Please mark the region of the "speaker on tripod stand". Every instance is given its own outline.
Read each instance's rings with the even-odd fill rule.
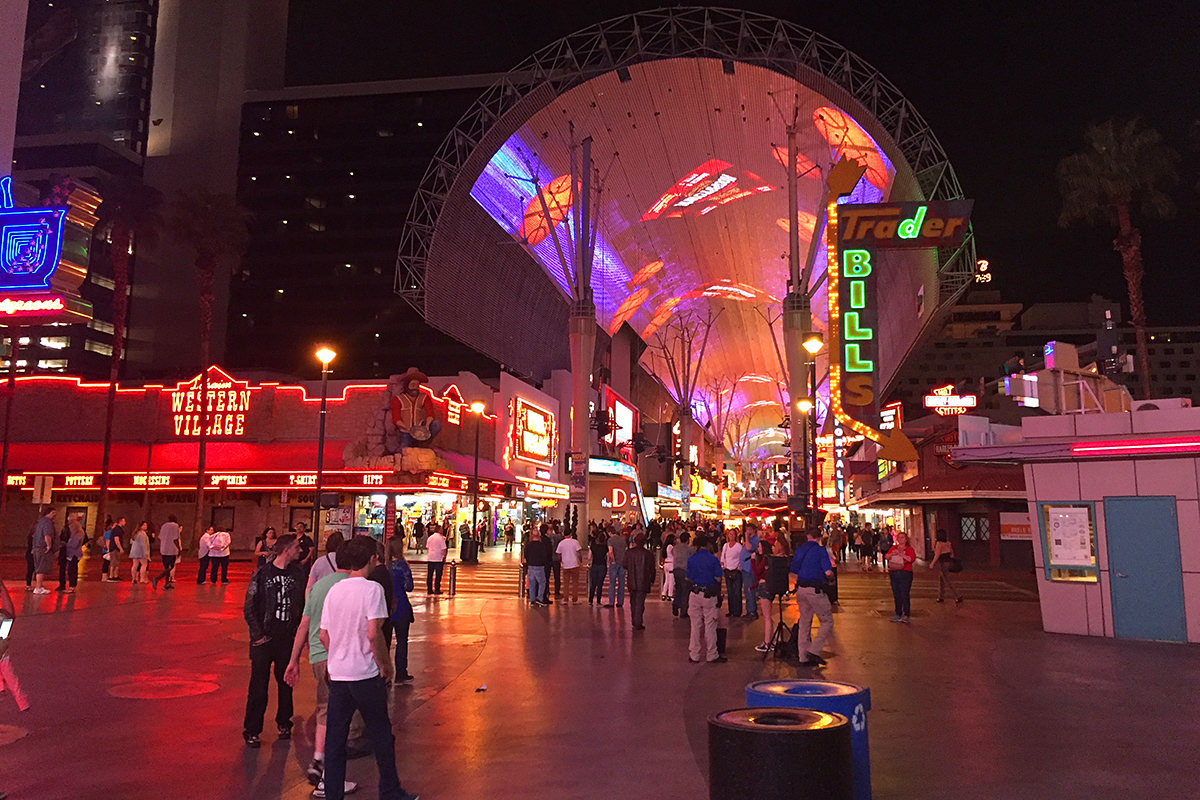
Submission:
[[[784,611],[783,598],[789,593],[789,579],[790,559],[785,556],[768,556],[767,566],[766,583],[769,598],[776,601],[778,620],[771,636],[767,644],[767,649],[763,656],[764,662],[769,654],[773,654],[779,642],[788,642],[791,638],[791,634],[784,620]]]

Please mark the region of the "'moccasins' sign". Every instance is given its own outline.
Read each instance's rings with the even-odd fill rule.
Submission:
[[[186,383],[182,383],[169,391],[174,434],[179,437],[199,437],[204,423],[209,437],[242,437],[246,431],[246,420],[250,409],[252,393],[247,382],[237,381],[216,367],[210,367],[207,373],[207,386],[202,386],[201,375]],[[207,413],[202,424],[202,415],[206,405]]]

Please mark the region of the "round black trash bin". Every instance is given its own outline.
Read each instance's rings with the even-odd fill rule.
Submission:
[[[853,800],[853,762],[849,721],[843,715],[798,708],[749,708],[725,711],[708,717],[710,800]]]
[[[460,560],[465,563],[473,563],[478,561],[478,542],[470,538],[465,538],[461,541],[460,548]]]

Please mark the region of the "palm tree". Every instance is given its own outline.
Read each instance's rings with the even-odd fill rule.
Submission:
[[[95,529],[96,536],[102,535],[106,511],[116,387],[123,358],[125,332],[127,317],[130,256],[135,242],[140,246],[153,244],[163,224],[163,195],[157,190],[136,179],[115,178],[104,183],[101,202],[96,213],[98,221],[93,235],[105,237],[109,243],[108,253],[113,275],[113,337],[98,507]]]
[[[203,531],[203,517],[206,445],[208,433],[207,384],[213,315],[214,285],[217,272],[223,267],[235,273],[240,272],[240,259],[249,241],[249,212],[239,206],[233,196],[217,194],[202,189],[189,192],[180,192],[174,200],[170,215],[170,226],[174,237],[195,251],[195,269],[199,308],[201,363],[201,417],[197,472],[197,490],[194,517],[194,531]]]
[[[1056,173],[1063,202],[1058,224],[1064,228],[1077,221],[1111,225],[1118,231],[1112,247],[1121,256],[1128,293],[1131,320],[1135,329],[1138,369],[1143,399],[1150,397],[1150,366],[1147,345],[1145,308],[1141,286],[1144,273],[1140,230],[1131,222],[1134,209],[1145,218],[1167,219],[1174,214],[1174,203],[1164,191],[1177,180],[1175,168],[1180,155],[1164,144],[1157,130],[1142,127],[1138,119],[1125,122],[1110,121],[1088,127],[1085,132],[1086,145],[1083,151],[1066,157],[1059,162]]]

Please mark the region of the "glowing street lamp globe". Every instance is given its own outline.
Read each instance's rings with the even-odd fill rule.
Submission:
[[[326,346],[323,346],[315,352],[315,356],[322,364],[326,366],[336,358],[336,352]]]

